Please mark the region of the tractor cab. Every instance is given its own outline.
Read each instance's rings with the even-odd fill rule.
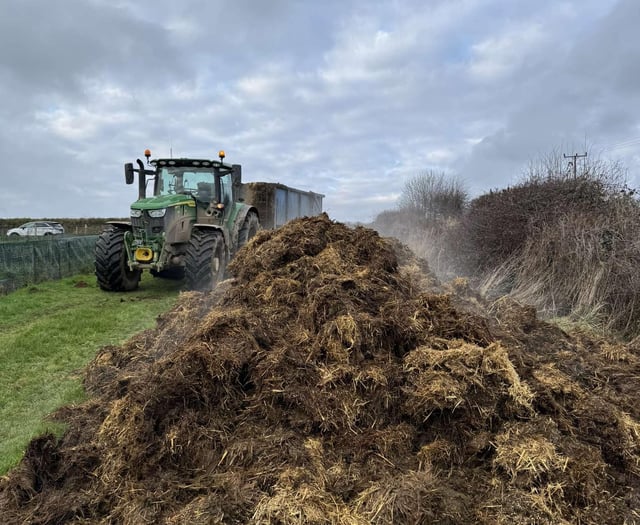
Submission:
[[[133,183],[135,171],[139,174],[139,196],[136,204],[146,209],[153,207],[156,202],[159,207],[166,206],[167,196],[175,204],[188,202],[200,209],[207,210],[207,215],[219,216],[226,206],[235,201],[234,189],[240,187],[241,177],[241,165],[232,165],[222,162],[225,155],[223,151],[218,152],[220,160],[196,159],[181,158],[177,159],[157,159],[149,161],[150,151],[146,149],[147,164],[156,169],[145,169],[143,163],[138,159],[139,169],[134,169],[131,163],[125,165],[125,177],[128,184]],[[153,176],[153,197],[146,197],[147,183],[147,176]]]

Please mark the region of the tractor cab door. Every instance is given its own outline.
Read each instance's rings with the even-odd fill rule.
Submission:
[[[227,174],[220,177],[220,185],[221,197],[220,201],[224,204],[225,208],[229,208],[234,201],[233,194],[233,187],[231,174]]]

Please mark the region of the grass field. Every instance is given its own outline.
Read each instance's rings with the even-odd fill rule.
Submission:
[[[120,343],[135,333],[154,325],[155,316],[173,306],[182,282],[155,279],[148,274],[144,274],[140,289],[130,293],[106,293],[97,288],[94,275],[83,275],[28,287],[6,296],[0,296],[0,475],[4,473],[19,461],[30,438],[49,430],[60,433],[61,428],[45,420],[47,415],[62,405],[83,400],[84,395],[81,382],[81,370],[101,346]]]

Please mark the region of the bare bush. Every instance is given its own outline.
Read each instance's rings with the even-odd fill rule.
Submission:
[[[408,180],[403,189],[399,201],[399,208],[431,222],[462,215],[468,199],[468,194],[460,181],[447,175],[443,172],[439,173],[429,170]]]
[[[407,183],[398,209],[381,213],[373,224],[382,234],[396,237],[406,244],[419,256],[428,260],[431,269],[443,281],[461,275],[484,280],[483,291],[488,297],[508,294],[519,301],[533,305],[545,317],[563,316],[598,323],[603,330],[611,330],[628,337],[640,335],[640,278],[636,269],[640,266],[640,204],[625,183],[625,171],[619,163],[590,158],[574,170],[560,154],[554,152],[530,165],[518,185],[498,191],[492,191],[471,201],[466,209],[455,204],[445,207],[442,202],[458,203],[457,199],[447,200],[438,183],[447,181],[441,176],[417,177]],[[431,197],[442,195],[443,201]]]
[[[448,177],[443,173],[427,172],[410,179],[405,185],[397,209],[382,212],[376,218],[372,226],[383,235],[397,238],[412,249],[417,256],[427,260],[431,269],[439,279],[447,280],[466,272],[462,270],[459,261],[461,235],[460,230],[461,224],[460,219],[467,201],[467,192],[458,180]]]
[[[615,331],[625,336],[636,336],[640,331],[640,275],[637,270],[640,264],[640,204],[624,194],[607,200],[607,208],[597,215],[580,211],[571,211],[554,222],[545,224],[538,232],[528,238],[521,253],[512,258],[490,275],[485,284],[485,291],[509,290],[512,297],[537,307],[540,312],[549,316],[567,316],[597,320],[603,329]]]
[[[530,238],[569,213],[583,213],[595,216],[607,214],[611,197],[625,192],[624,171],[620,165],[596,159],[585,163],[584,167],[575,178],[572,170],[565,169],[566,161],[554,153],[530,165],[523,181],[518,185],[498,191],[492,191],[471,201],[465,217],[465,231],[469,246],[468,255],[476,268],[476,273],[484,273],[500,266],[522,250]]]
[[[637,275],[640,253],[640,206],[624,182],[625,171],[619,163],[595,159],[575,169],[555,152],[530,165],[523,182],[515,187],[481,196],[470,203],[469,212],[465,218],[465,229],[478,270],[485,278],[483,291],[489,295],[508,293],[518,300],[536,306],[540,313],[549,317],[562,316],[591,320],[603,328],[627,336],[640,334],[640,303],[637,299],[640,289],[640,279]]]

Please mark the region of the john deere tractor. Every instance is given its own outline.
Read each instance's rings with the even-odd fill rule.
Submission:
[[[260,226],[257,208],[242,201],[241,165],[224,163],[224,151],[219,151],[219,160],[180,158],[149,160],[151,153],[146,149],[147,168],[139,158],[135,169],[132,163],[125,164],[125,182],[132,185],[137,172],[139,199],[131,205],[131,221],[110,221],[107,228],[98,238],[95,249],[95,265],[98,284],[105,291],[129,291],[137,288],[142,272],[146,270],[159,277],[184,278],[188,289],[209,290],[223,277],[228,260],[256,233]],[[147,182],[153,183],[153,196],[146,197]]]

